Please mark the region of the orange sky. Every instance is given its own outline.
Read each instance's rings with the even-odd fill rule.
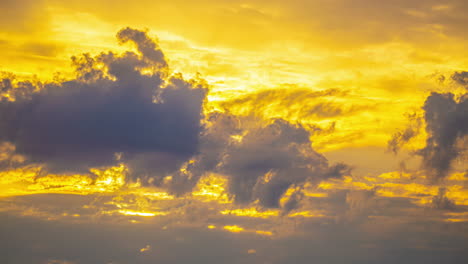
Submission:
[[[316,256],[318,263],[340,263],[340,256],[361,263],[396,263],[425,263],[427,252],[437,250],[440,262],[461,263],[467,258],[468,220],[467,136],[468,42],[468,3],[462,0],[394,1],[357,0],[223,1],[31,0],[8,0],[0,2],[0,70],[2,79],[0,109],[0,218],[12,231],[0,230],[1,240],[17,241],[3,249],[12,252],[6,259],[8,263],[183,263],[192,256],[196,263],[219,263],[220,258],[237,263],[307,263]],[[71,242],[77,230],[102,226],[110,226],[101,235],[107,237],[115,227],[118,237],[126,232],[143,235],[112,243],[93,258],[83,257],[90,249],[82,243]],[[64,244],[77,248],[76,255],[57,248],[57,241],[45,238],[50,223],[67,234]],[[41,230],[36,242],[23,226],[28,220]],[[165,239],[144,237],[145,230],[152,230]],[[336,254],[317,245],[337,245]],[[393,249],[402,259],[389,257]],[[112,248],[122,250],[122,254],[112,254]],[[84,231],[84,241],[93,236]],[[442,235],[440,245],[433,241]],[[197,250],[196,239],[203,241]],[[300,246],[302,240],[312,247]],[[11,219],[19,219],[17,227]]]

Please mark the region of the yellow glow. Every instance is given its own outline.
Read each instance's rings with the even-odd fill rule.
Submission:
[[[243,232],[245,229],[239,226],[235,225],[225,225],[227,226],[222,227],[226,230],[230,232],[237,233]]]
[[[452,212],[444,214],[448,217],[443,221],[450,222],[468,222],[468,212]]]
[[[303,217],[308,218],[321,217],[325,217],[325,215],[321,213],[317,212],[307,211],[302,211],[298,212],[292,213],[287,216],[292,217]]]
[[[259,211],[255,208],[243,208],[245,209],[240,209],[224,210],[220,212],[221,214],[226,215],[232,215],[249,217],[258,218],[267,218],[274,217],[279,215],[279,211],[275,210],[271,210]]]
[[[129,190],[130,193],[132,193],[143,196],[150,199],[155,200],[174,200],[175,198],[174,196],[169,194],[169,193],[162,191],[151,191],[147,190],[144,188],[135,188],[135,190]]]
[[[384,173],[378,176],[381,178],[386,179],[391,179],[410,178],[411,175],[407,173],[399,172],[387,172],[389,173]]]
[[[448,186],[446,193],[447,198],[455,202],[455,204],[460,205],[468,205],[468,188],[458,185]]]
[[[150,245],[146,245],[145,247],[140,249],[140,252],[145,252],[150,250],[151,248],[151,246]]]
[[[192,194],[195,198],[206,202],[215,201],[219,203],[229,203],[231,202],[225,190],[227,184],[227,180],[221,176],[214,174],[209,175],[205,176],[200,179]]]
[[[459,173],[454,173],[450,175],[447,179],[453,181],[464,181],[468,179],[465,176],[465,172],[457,172]]]
[[[258,230],[254,232],[257,234],[267,236],[271,236],[274,234],[270,231]]]
[[[77,174],[71,175],[60,175],[50,174],[41,176],[41,167],[26,168],[22,168],[6,171],[0,173],[0,188],[2,191],[0,196],[8,196],[23,195],[39,193],[53,193],[76,194],[84,194],[108,192],[114,192],[120,189],[124,186],[125,182],[126,167],[121,164],[117,166],[104,169],[91,169],[91,172],[97,177],[93,180],[93,175],[81,175]]]
[[[131,216],[140,216],[145,217],[162,216],[167,215],[167,213],[165,212],[142,212],[130,210],[119,210],[118,212],[121,214]]]

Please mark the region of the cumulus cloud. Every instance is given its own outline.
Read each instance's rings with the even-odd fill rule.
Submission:
[[[117,35],[118,40],[122,43],[125,43],[130,41],[136,44],[138,50],[143,56],[147,58],[153,62],[161,64],[163,66],[168,66],[163,53],[152,39],[148,37],[146,33],[144,32],[127,27],[119,32]]]
[[[446,176],[450,169],[453,161],[460,155],[463,149],[459,146],[460,142],[468,133],[468,97],[466,94],[457,101],[452,93],[443,94],[433,92],[426,100],[423,107],[426,126],[426,131],[428,135],[426,142],[426,146],[417,153],[423,157],[423,165],[432,176],[439,178]]]
[[[181,74],[170,74],[166,58],[156,42],[150,38],[145,32],[130,28],[124,28],[117,33],[117,40],[123,44],[128,42],[134,44],[138,52],[127,52],[120,54],[105,52],[93,57],[88,54],[71,58],[77,75],[73,80],[53,83],[18,81],[11,77],[6,77],[1,81],[0,120],[0,140],[11,145],[9,157],[22,157],[28,162],[46,165],[47,169],[54,172],[87,171],[93,167],[109,166],[119,162],[125,163],[130,170],[129,176],[140,179],[142,183],[155,185],[166,188],[174,194],[181,195],[191,191],[201,177],[210,173],[220,174],[228,178],[227,191],[236,203],[245,204],[256,202],[263,207],[280,208],[280,199],[290,187],[298,189],[284,205],[285,212],[294,209],[302,198],[301,189],[306,182],[314,184],[324,179],[339,178],[350,173],[350,167],[342,163],[330,165],[325,157],[313,149],[309,131],[300,124],[293,124],[281,119],[259,118],[255,115],[237,116],[226,113],[212,113],[205,118],[202,110],[207,90],[203,82],[184,80]],[[303,90],[288,92],[281,90],[277,92],[269,91],[255,95],[253,100],[257,101],[284,98],[283,102],[297,103],[299,99],[344,95],[339,90],[330,90],[314,92]],[[320,103],[305,111],[325,116],[339,114],[342,110],[323,111]]]
[[[338,178],[350,173],[350,168],[344,164],[329,165],[327,159],[312,148],[309,133],[305,128],[298,124],[292,124],[280,119],[276,119],[266,122],[250,117],[238,117],[223,113],[214,113],[208,118],[209,122],[201,140],[200,154],[196,158],[195,162],[188,166],[188,172],[184,172],[173,179],[172,187],[176,192],[192,184],[206,172],[210,171],[224,175],[228,178],[228,190],[236,203],[245,204],[258,201],[261,206],[271,208],[280,207],[279,201],[283,194],[291,187],[299,187],[306,182],[316,183],[324,179],[333,178]],[[297,202],[292,200],[287,206],[287,210],[291,210]],[[301,195],[295,194],[293,198],[297,199]]]
[[[144,32],[129,28],[125,28],[116,35],[120,42],[134,42],[140,53],[128,52],[119,55],[112,52],[102,53],[94,58],[86,54],[81,57],[74,57],[73,61],[77,74],[75,79],[58,83],[37,84],[30,82],[17,82],[9,78],[4,78],[1,83],[2,97],[0,103],[0,140],[16,145],[16,153],[27,157],[29,161],[43,163],[54,169],[86,169],[90,167],[109,165],[114,162],[116,152],[120,153],[126,161],[161,165],[160,170],[175,168],[177,164],[196,153],[198,148],[198,136],[201,130],[202,107],[206,93],[206,88],[194,82],[184,80],[180,74],[167,78],[167,65],[164,56],[156,42],[152,41]],[[141,159],[142,154],[146,157],[160,158],[165,161]]]
[[[432,178],[436,179],[445,177],[450,170],[455,159],[462,156],[467,147],[465,142],[468,132],[468,94],[465,93],[457,98],[455,94],[451,93],[444,93],[432,92],[426,99],[422,107],[423,115],[419,116],[416,114],[408,115],[409,123],[405,129],[394,134],[388,142],[388,150],[397,153],[401,147],[419,134],[424,123],[427,136],[425,147],[414,152],[423,158],[422,162],[422,166]],[[461,85],[466,85],[466,72],[456,72],[452,75],[452,79]]]

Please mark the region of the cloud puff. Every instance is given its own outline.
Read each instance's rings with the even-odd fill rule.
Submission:
[[[462,71],[460,72],[456,72],[451,76],[452,80],[461,85],[467,88],[468,90],[468,72],[466,71]]]
[[[126,27],[117,34],[119,42],[134,42],[140,53],[128,52],[120,55],[109,52],[93,57],[87,55],[72,58],[77,74],[75,79],[59,83],[34,84],[30,82],[16,82],[10,78],[4,78],[1,84],[2,96],[0,103],[0,140],[12,143],[16,146],[16,153],[26,156],[32,162],[46,163],[50,168],[71,170],[107,165],[113,162],[116,153],[122,153],[125,160],[138,160],[139,155],[146,154],[150,157],[165,156],[166,160],[181,161],[196,153],[198,146],[198,137],[201,130],[202,107],[207,89],[201,85],[183,79],[180,74],[166,79],[167,71],[167,64],[164,57],[156,42],[152,41],[144,32]],[[147,163],[158,163],[147,159]]]
[[[468,133],[468,93],[462,95],[457,99],[454,93],[444,93],[432,92],[426,99],[422,107],[423,115],[413,114],[408,116],[409,122],[405,129],[394,134],[388,143],[388,150],[397,153],[401,147],[419,134],[424,120],[427,137],[425,147],[414,152],[423,158],[422,163],[423,167],[431,177],[435,179],[445,177],[452,167],[452,162],[463,154],[466,148],[465,139]],[[460,85],[466,85],[467,72],[455,72],[451,78]]]
[[[144,32],[127,27],[118,32],[117,37],[121,43],[125,43],[130,41],[136,44],[139,52],[146,58],[152,61],[152,62],[161,64],[163,66],[168,66],[163,53],[158,46],[152,39],[148,37],[146,33]]]
[[[460,139],[463,139],[468,133],[468,96],[464,95],[456,102],[454,95],[450,93],[444,94],[433,92],[426,100],[423,107],[426,124],[426,131],[428,135],[426,142],[426,146],[417,153],[423,157],[423,165],[434,177],[438,178],[446,176],[452,164],[452,161],[459,156],[462,150],[458,145]]]
[[[279,201],[283,194],[291,187],[300,187],[306,182],[315,183],[328,178],[337,178],[350,173],[350,168],[344,164],[329,165],[326,158],[311,147],[310,135],[308,131],[300,125],[291,124],[281,119],[263,121],[250,117],[238,117],[224,113],[214,113],[208,119],[207,128],[201,140],[200,154],[193,163],[188,166],[188,171],[174,178],[172,188],[176,192],[182,190],[187,191],[187,186],[194,182],[206,172],[210,171],[224,175],[228,178],[228,190],[236,203],[245,204],[258,201],[261,206],[271,208],[276,208],[280,206]],[[290,200],[285,209],[290,210],[297,201]],[[290,199],[296,199],[301,196],[297,193]]]

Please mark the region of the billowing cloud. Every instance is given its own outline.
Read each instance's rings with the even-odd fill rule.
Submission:
[[[202,138],[200,154],[188,167],[187,171],[172,179],[174,182],[172,186],[176,192],[182,188],[187,192],[187,185],[192,184],[205,173],[210,171],[225,175],[228,179],[228,191],[237,203],[244,204],[258,201],[262,207],[280,207],[279,200],[290,187],[301,187],[305,182],[317,183],[324,179],[339,178],[350,173],[350,167],[341,163],[330,166],[326,158],[311,147],[310,134],[306,129],[299,124],[295,125],[280,119],[274,119],[267,122],[250,117],[237,117],[229,114],[215,113],[208,118],[209,122]],[[300,196],[295,195],[290,199],[296,199]],[[285,206],[289,208],[292,204]]]
[[[130,41],[136,44],[139,52],[146,58],[151,61],[155,63],[161,64],[161,66],[167,66],[167,62],[165,60],[164,55],[157,45],[152,39],[148,37],[146,33],[141,31],[130,28],[128,27],[118,32],[117,37],[121,43],[125,43]]]
[[[464,144],[461,140],[468,134],[468,99],[467,95],[462,96],[457,102],[454,95],[450,93],[444,94],[433,92],[426,100],[423,107],[426,126],[426,131],[428,135],[426,142],[426,146],[417,153],[423,157],[423,165],[431,175],[438,178],[446,176],[451,167],[453,161],[462,153]]]
[[[125,163],[130,170],[129,176],[148,184],[166,188],[174,194],[182,195],[192,190],[203,176],[212,173],[223,175],[228,181],[227,191],[236,203],[247,204],[258,201],[260,206],[270,208],[280,208],[280,199],[289,188],[298,188],[284,205],[284,211],[291,211],[303,196],[300,191],[305,183],[318,184],[322,179],[339,178],[350,173],[350,167],[342,163],[330,165],[325,157],[313,149],[309,131],[300,124],[293,124],[284,120],[265,117],[260,119],[252,114],[238,116],[220,112],[212,113],[203,121],[202,109],[207,89],[202,83],[184,80],[180,74],[170,75],[166,58],[157,44],[145,32],[125,27],[116,36],[121,44],[132,42],[138,51],[119,54],[108,52],[93,56],[87,54],[71,58],[77,75],[74,79],[57,83],[36,83],[6,78],[2,81],[2,100],[0,104],[0,139],[11,146],[9,157],[16,154],[28,161],[46,165],[49,171],[86,171],[94,167],[110,166],[120,162]],[[280,96],[286,102],[344,94],[336,89],[316,92],[299,90],[290,92],[284,91],[279,92],[269,91],[257,94],[253,99],[260,103]],[[322,109],[326,103],[320,103],[305,111],[309,114],[326,115],[338,115],[342,110]]]
[[[134,42],[140,53],[128,52],[120,55],[111,52],[103,53],[95,57],[88,55],[72,58],[77,74],[75,79],[58,83],[35,84],[31,82],[17,82],[8,77],[1,82],[2,98],[0,104],[0,139],[15,145],[17,154],[24,155],[31,162],[45,163],[50,168],[65,170],[82,169],[113,164],[117,155],[125,160],[161,166],[160,170],[175,168],[178,163],[197,153],[199,134],[201,130],[202,106],[205,99],[206,88],[194,82],[184,80],[181,75],[167,76],[167,64],[163,55],[156,42],[152,41],[144,32],[125,27],[117,35],[119,42]]]
[[[454,93],[444,93],[432,92],[426,99],[422,107],[423,115],[421,116],[415,113],[408,116],[409,122],[405,129],[394,134],[388,142],[387,149],[397,154],[401,147],[420,134],[422,125],[425,124],[425,131],[427,135],[425,146],[414,153],[422,157],[422,166],[433,179],[445,177],[451,170],[454,160],[465,155],[466,145],[466,137],[468,133],[468,94],[461,94],[458,99]],[[461,85],[464,85],[465,72],[456,72],[452,75],[452,79]]]

